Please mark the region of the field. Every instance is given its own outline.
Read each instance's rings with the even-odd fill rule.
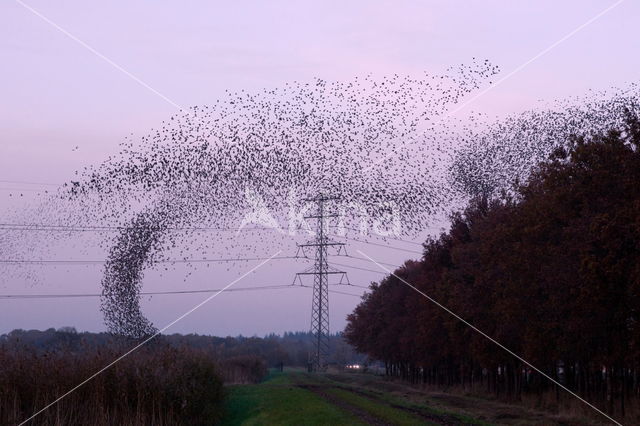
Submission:
[[[443,425],[479,425],[500,424],[523,425],[574,425],[589,424],[583,419],[578,420],[558,417],[495,401],[467,396],[424,391],[374,375],[340,373],[310,374],[300,370],[290,369],[283,372],[271,372],[265,381],[259,384],[230,386],[223,425],[266,425],[271,424],[294,425],[326,425],[330,424],[377,425],[407,425],[420,424]]]

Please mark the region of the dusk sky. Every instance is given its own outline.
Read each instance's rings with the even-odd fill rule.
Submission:
[[[76,170],[100,163],[116,152],[126,136],[143,136],[182,107],[211,104],[227,91],[252,91],[310,79],[342,80],[365,75],[436,73],[474,58],[490,61],[501,68],[492,87],[455,114],[462,118],[474,110],[498,117],[595,91],[626,87],[640,80],[640,59],[636,34],[640,3],[632,1],[549,1],[523,2],[503,1],[275,2],[216,4],[209,2],[57,2],[5,0],[0,6],[0,223],[19,222],[14,213],[29,208],[37,192],[72,179]],[[309,329],[311,291],[297,289],[222,294],[166,332],[247,335]],[[94,299],[0,300],[0,334],[16,329],[74,326],[81,330],[104,330],[98,300]],[[15,266],[1,267],[6,273],[0,280],[0,294],[43,293],[91,293],[100,292],[100,267],[92,266],[29,266],[30,273],[15,274]],[[197,270],[184,282],[186,271],[178,270],[162,275],[152,271],[145,276],[144,290],[220,287],[246,272],[253,264]],[[183,296],[155,296],[142,302],[145,314],[160,328],[206,298],[206,294]],[[237,285],[290,283],[302,265],[291,262],[273,264]],[[331,331],[340,331],[359,298],[331,294]],[[51,258],[94,258],[101,255],[96,251],[76,255],[75,247],[83,247],[82,238],[52,248]],[[370,252],[390,263],[399,264],[420,254],[377,247]],[[350,281],[365,285],[382,275],[349,270]],[[396,241],[395,246],[419,251],[421,247]],[[292,255],[296,245],[281,247],[285,255]],[[376,269],[361,262],[357,266]],[[438,232],[437,224],[428,232]]]

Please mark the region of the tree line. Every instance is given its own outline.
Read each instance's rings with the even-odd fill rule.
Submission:
[[[201,350],[218,360],[256,356],[263,360],[267,367],[290,366],[306,367],[315,343],[313,334],[309,332],[286,332],[281,335],[272,333],[263,337],[231,336],[223,337],[195,334],[174,334],[157,336],[153,341],[178,348],[186,347]],[[5,334],[0,335],[0,346],[15,351],[28,350],[40,353],[65,351],[78,353],[96,350],[106,346],[121,345],[125,348],[127,344],[134,346],[139,341],[110,333],[77,332],[74,327],[64,327],[57,329],[51,328],[43,331],[17,329]],[[366,356],[356,352],[354,348],[346,342],[341,332],[329,335],[330,353],[329,362],[339,367],[349,364],[366,362]]]
[[[161,335],[121,359],[85,384],[79,392],[74,392],[35,418],[35,424],[213,424],[219,421],[224,411],[226,393],[224,384],[258,383],[266,376],[268,367],[296,366],[307,367],[309,352],[314,346],[313,334],[304,332],[290,332],[283,335],[270,334],[264,337],[220,337],[192,334]],[[17,424],[25,420],[49,403],[118,359],[141,341],[109,333],[78,332],[72,327],[64,327],[57,330],[16,330],[0,336],[0,424]],[[354,352],[339,333],[330,336],[331,362],[339,366],[364,360],[365,356]]]
[[[589,137],[574,137],[556,149],[548,160],[538,165],[527,182],[510,193],[475,198],[463,211],[453,214],[449,231],[425,242],[422,259],[408,262],[378,283],[374,283],[348,319],[345,338],[359,351],[384,362],[387,374],[426,384],[486,390],[504,398],[520,399],[525,395],[554,395],[557,400],[573,398],[522,362],[405,284],[403,279],[562,384],[612,413],[623,416],[634,406],[637,414],[640,392],[640,168],[640,121],[631,115],[619,129]]]

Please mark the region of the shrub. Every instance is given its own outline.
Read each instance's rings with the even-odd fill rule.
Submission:
[[[226,383],[256,383],[262,380],[265,376],[267,372],[267,368],[264,360],[257,356],[245,355],[228,358],[220,363],[220,371]]]

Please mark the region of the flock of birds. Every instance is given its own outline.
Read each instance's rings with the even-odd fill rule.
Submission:
[[[80,180],[69,187],[70,198],[92,201],[81,209],[102,222],[116,221],[125,228],[111,244],[102,282],[103,289],[102,308],[107,325],[112,331],[133,336],[143,336],[153,332],[153,327],[141,312],[138,297],[144,269],[168,252],[167,248],[181,246],[180,256],[187,258],[188,252],[214,250],[228,253],[244,243],[244,250],[255,252],[255,247],[273,245],[273,233],[258,234],[250,240],[220,237],[206,241],[188,230],[194,227],[234,228],[255,205],[248,202],[252,195],[260,199],[260,207],[272,213],[279,223],[286,223],[290,209],[303,210],[306,198],[322,194],[338,198],[328,209],[345,211],[345,220],[359,223],[363,216],[385,222],[395,214],[407,231],[416,230],[443,204],[447,196],[442,173],[423,164],[425,152],[443,150],[436,136],[430,144],[419,137],[431,120],[436,119],[497,72],[497,68],[485,60],[451,70],[445,75],[425,75],[420,78],[393,76],[376,79],[370,76],[346,82],[329,82],[319,79],[309,83],[296,83],[258,93],[234,93],[210,106],[195,107],[175,115],[141,140],[125,142],[120,155],[84,172]],[[142,207],[131,216],[132,204]],[[182,228],[185,232],[168,232]]]
[[[74,227],[96,222],[112,232],[100,233],[100,243],[108,255],[102,280],[102,309],[106,324],[111,332],[137,337],[148,335],[156,330],[140,309],[140,292],[145,269],[176,254],[184,260],[211,253],[256,253],[256,247],[271,248],[288,236],[272,231],[252,233],[250,240],[225,231],[236,229],[244,216],[257,206],[249,201],[257,195],[262,209],[267,209],[285,229],[291,207],[303,211],[308,198],[322,194],[334,197],[327,210],[340,211],[348,228],[359,228],[367,218],[388,224],[400,220],[402,234],[419,233],[434,216],[445,212],[462,199],[505,189],[518,178],[522,183],[535,165],[572,134],[603,130],[622,119],[622,107],[637,95],[637,88],[589,102],[573,102],[560,108],[528,112],[497,123],[462,125],[446,116],[450,110],[499,71],[489,61],[475,61],[438,75],[366,77],[344,82],[329,82],[319,79],[309,83],[295,83],[257,93],[231,93],[214,104],[179,112],[140,140],[127,139],[119,154],[81,172],[77,180],[69,183],[29,212],[21,212],[24,221],[46,218]],[[3,250],[30,250],[23,234],[0,234]],[[201,229],[217,231],[202,239]],[[51,238],[61,238],[57,232]]]
[[[571,99],[554,101],[551,105],[510,116],[503,120],[491,123],[487,126],[467,127],[459,136],[459,146],[449,169],[449,181],[454,190],[467,196],[490,196],[512,191],[517,185],[526,183],[533,168],[547,159],[557,149],[566,146],[573,136],[583,136],[587,138],[607,132],[612,129],[624,129],[628,115],[640,117],[640,85],[633,83],[624,90],[615,88],[601,92],[592,92],[587,95]]]

